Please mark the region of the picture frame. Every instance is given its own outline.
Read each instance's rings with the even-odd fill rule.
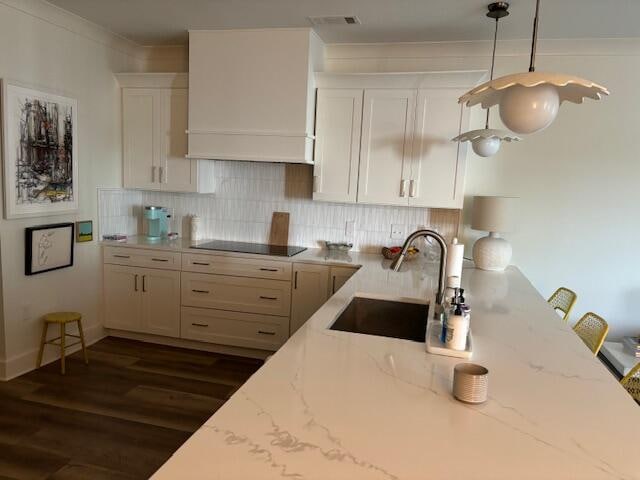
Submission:
[[[33,275],[69,267],[73,265],[74,257],[74,223],[70,222],[44,225],[25,228],[25,275]]]
[[[76,236],[75,238],[77,243],[91,242],[93,239],[93,224],[92,220],[88,220],[84,221],[77,221],[75,226]]]
[[[6,219],[54,215],[76,212],[79,206],[78,185],[77,100],[62,95],[33,88],[4,78],[1,85],[2,109],[2,137],[4,204],[4,215]]]

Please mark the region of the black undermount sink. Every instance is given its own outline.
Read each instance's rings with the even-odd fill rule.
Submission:
[[[415,341],[420,342],[425,342],[426,327],[428,319],[428,305],[375,299],[360,297],[354,297],[351,302],[329,329],[333,330],[388,337]]]

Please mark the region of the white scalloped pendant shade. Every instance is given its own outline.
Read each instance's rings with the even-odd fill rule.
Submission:
[[[452,139],[452,141],[459,141],[463,142],[468,141],[473,141],[479,139],[497,138],[502,141],[510,142],[515,141],[521,141],[520,137],[516,136],[505,130],[493,129],[478,129],[463,133]]]
[[[582,103],[585,97],[597,100],[610,93],[605,87],[590,81],[574,76],[564,74],[543,72],[526,72],[503,76],[480,85],[461,96],[458,102],[471,106],[480,104],[484,110],[500,103],[503,93],[512,86],[534,87],[547,84],[554,86],[557,90],[560,103],[567,101],[578,104]]]

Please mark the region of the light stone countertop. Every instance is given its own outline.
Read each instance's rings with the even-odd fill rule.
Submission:
[[[462,277],[471,309],[475,351],[472,361],[490,369],[489,400],[480,406],[458,403],[451,395],[453,368],[461,360],[426,353],[423,343],[336,331],[327,329],[355,295],[392,299],[424,300],[435,288],[437,266],[414,262],[395,274],[378,255],[354,254],[352,263],[363,267],[169,459],[153,479],[338,479],[640,479],[637,456],[640,415],[638,406],[567,325],[563,323],[515,266],[500,274],[467,268]],[[323,261],[324,252],[311,250],[289,260]]]

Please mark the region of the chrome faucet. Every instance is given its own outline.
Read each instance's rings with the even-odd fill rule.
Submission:
[[[418,230],[409,235],[405,241],[399,256],[395,259],[391,265],[392,269],[397,272],[400,268],[410,247],[414,240],[420,237],[430,237],[436,240],[440,247],[441,251],[439,270],[438,290],[436,296],[436,303],[440,308],[433,311],[437,318],[444,310],[444,300],[446,281],[447,246],[446,241],[440,234],[431,230],[425,229],[423,230]]]

